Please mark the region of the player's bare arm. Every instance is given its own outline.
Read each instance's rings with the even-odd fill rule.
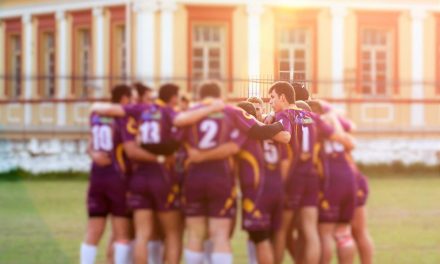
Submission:
[[[215,160],[224,159],[229,157],[239,152],[239,147],[236,143],[232,142],[228,142],[223,144],[222,144],[215,148],[209,150],[205,150],[201,151],[193,148],[188,149],[188,159],[189,163],[198,163],[210,160]]]
[[[96,113],[100,115],[108,116],[121,117],[125,115],[125,111],[123,107],[119,104],[109,103],[96,102],[98,103],[93,103],[90,109],[90,113]]]
[[[151,153],[139,147],[135,141],[128,141],[123,144],[124,150],[126,153],[129,159],[138,161],[143,162],[164,162],[165,158],[164,156],[160,155],[158,156]]]
[[[89,142],[87,150],[87,152],[93,163],[97,164],[97,165],[102,167],[110,165],[112,162],[111,158],[107,155],[107,153],[100,151],[94,151],[92,147],[92,140],[90,136],[89,138]]]
[[[354,139],[352,136],[347,133],[343,132],[337,132],[331,135],[330,139],[335,141],[338,142],[344,146],[346,150],[350,151],[354,149],[355,148],[355,144]]]
[[[217,100],[213,100],[210,104],[200,108],[179,113],[175,118],[173,121],[174,126],[179,127],[181,127],[194,124],[195,123],[212,113],[220,111],[224,109],[225,105],[223,101],[219,99],[215,99]]]

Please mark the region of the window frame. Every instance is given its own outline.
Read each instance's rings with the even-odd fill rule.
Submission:
[[[23,94],[23,46],[23,42],[22,25],[21,18],[12,18],[10,19],[6,19],[3,21],[5,25],[5,37],[4,41],[5,49],[5,63],[4,61],[5,71],[6,75],[11,75],[10,69],[11,70],[13,62],[11,60],[13,56],[12,51],[13,47],[11,47],[13,37],[16,36],[20,37],[21,43],[20,51],[21,55],[20,66],[21,70],[20,77],[20,83],[21,89],[17,96],[12,96],[12,91],[11,82],[8,77],[4,79],[4,85],[5,89],[4,94],[7,98],[15,100],[22,98]]]
[[[188,75],[187,88],[188,92],[193,91],[192,85],[193,68],[192,70],[193,54],[193,31],[194,25],[217,24],[224,24],[226,29],[225,38],[225,64],[226,68],[225,70],[226,74],[225,78],[227,79],[226,89],[229,93],[233,92],[232,78],[233,68],[233,52],[232,48],[233,38],[233,12],[236,7],[234,6],[201,6],[187,5],[186,8],[188,15],[187,39],[188,43],[187,60],[187,69]]]
[[[37,16],[38,26],[37,59],[37,70],[39,79],[38,82],[38,94],[40,98],[49,99],[54,99],[57,94],[56,84],[57,68],[57,40],[56,23],[54,14],[45,15]],[[52,95],[45,94],[45,89],[46,81],[51,81],[46,76],[44,68],[46,67],[45,48],[44,44],[45,37],[44,35],[49,33],[53,34],[54,69],[53,76],[53,82],[54,90]]]
[[[357,41],[356,86],[356,93],[365,97],[380,98],[386,98],[399,93],[399,71],[398,58],[399,50],[398,19],[401,13],[397,11],[356,11],[357,23]],[[388,31],[391,38],[389,45],[390,53],[389,65],[386,67],[393,67],[386,70],[391,72],[389,79],[385,81],[392,84],[385,86],[385,95],[371,94],[364,94],[362,87],[362,77],[363,73],[362,64],[362,40],[363,38],[362,33],[364,29],[376,29],[386,31]]]
[[[310,38],[311,36],[310,45],[311,45],[309,58],[311,66],[310,67],[311,73],[310,71],[311,90],[314,94],[318,92],[317,78],[318,60],[318,40],[317,33],[318,35],[317,21],[320,10],[314,9],[275,9],[275,25],[274,48],[274,79],[278,80],[280,76],[280,50],[279,45],[280,33],[283,28],[304,28],[310,30]],[[306,68],[307,66],[307,60],[306,62]]]
[[[117,27],[124,26],[127,31],[126,24],[126,15],[125,6],[115,6],[108,9],[110,12],[110,56],[109,71],[111,79],[110,80],[110,90],[114,85],[123,82],[119,79],[122,75],[116,71],[118,71],[116,66],[115,59],[114,55],[116,54],[116,34],[115,32]],[[126,73],[127,78],[130,73]],[[126,56],[128,55],[126,52]],[[127,39],[126,44],[127,46]]]
[[[72,17],[72,39],[73,43],[72,48],[72,67],[71,72],[74,77],[79,77],[82,72],[78,69],[82,66],[78,65],[79,63],[80,50],[81,45],[79,43],[80,32],[83,30],[89,30],[90,34],[89,67],[90,65],[89,73],[89,77],[93,76],[93,38],[92,15],[92,10],[84,10],[70,13]],[[90,95],[88,90],[85,94],[81,94],[78,90],[83,82],[83,79],[77,80],[76,78],[72,78],[71,83],[71,93],[76,97],[86,98]]]

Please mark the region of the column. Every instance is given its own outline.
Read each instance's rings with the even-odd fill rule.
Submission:
[[[34,81],[37,81],[33,77],[33,59],[32,48],[33,44],[32,33],[32,18],[31,14],[24,14],[22,17],[22,22],[24,30],[24,55],[25,59],[24,64],[24,99],[29,101],[32,97],[32,90]],[[25,103],[24,108],[24,125],[30,125],[32,118],[32,105],[28,103]]]
[[[95,96],[99,98],[104,96],[104,78],[103,80],[104,74],[104,24],[103,7],[97,7],[93,9],[93,14],[95,23],[94,32],[95,37],[94,38],[95,45],[94,46],[94,73],[97,78],[95,81]]]
[[[248,92],[249,96],[260,96],[260,86],[258,82],[260,77],[260,29],[260,17],[264,10],[263,6],[257,2],[248,4],[247,8],[248,18],[248,76],[249,80],[257,80],[254,82],[249,82]]]
[[[347,12],[344,7],[335,7],[331,9],[332,23],[332,38],[331,43],[332,51],[331,49],[332,57],[332,97],[336,99],[341,99],[345,98],[344,85],[344,41],[344,20]],[[344,104],[340,104],[336,106],[345,113],[346,105]]]
[[[423,79],[424,68],[423,70],[424,62],[424,31],[423,24],[426,13],[424,10],[415,9],[411,11],[412,25],[411,49],[412,57],[411,55],[412,75],[412,80],[411,99],[424,99],[424,90]],[[420,103],[412,103],[411,106],[411,125],[419,127],[423,126],[425,117],[424,112],[424,105]]]
[[[67,71],[66,67],[67,61],[66,54],[67,56],[67,23],[64,11],[56,11],[57,28],[58,32],[57,33],[58,50],[57,57],[57,74],[59,77],[57,81],[58,87],[58,99],[65,99],[67,95]],[[66,123],[66,104],[63,102],[59,102],[57,105],[57,126],[64,126]]]
[[[154,79],[155,45],[155,13],[157,10],[157,4],[153,1],[143,2],[145,1],[137,1],[134,6],[134,10],[136,13],[136,42],[136,75],[138,80],[149,85],[154,85]]]
[[[160,4],[161,16],[161,78],[163,82],[173,77],[174,61],[174,49],[173,45],[174,43],[173,39],[174,29],[174,12],[176,9],[176,4],[174,0],[162,0]]]

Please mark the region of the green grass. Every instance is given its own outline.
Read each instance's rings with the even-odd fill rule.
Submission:
[[[16,181],[0,181],[0,263],[14,264],[19,263],[78,263],[79,245],[83,239],[86,221],[85,198],[87,182],[83,180],[41,180],[35,181],[20,180]],[[381,178],[377,176],[370,179],[371,194],[368,206],[370,227],[376,246],[375,263],[440,263],[440,177],[414,175],[414,177],[389,177]],[[237,230],[234,237],[233,243],[235,258],[235,263],[246,263],[245,233]],[[101,243],[98,259],[98,263],[104,263],[104,249],[105,243]]]

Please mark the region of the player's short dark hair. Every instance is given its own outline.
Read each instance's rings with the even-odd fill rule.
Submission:
[[[243,102],[240,102],[236,105],[246,111],[247,113],[255,117],[256,117],[256,110],[254,105],[250,102],[246,101],[241,101]]]
[[[199,95],[200,99],[203,99],[208,97],[219,98],[221,97],[221,88],[217,81],[206,81],[202,83],[201,83],[199,87]]]
[[[324,113],[323,109],[319,101],[317,100],[307,100],[306,102],[310,107],[312,109],[312,113],[313,112],[320,115]]]
[[[111,102],[114,103],[120,103],[121,100],[124,96],[131,97],[131,87],[125,84],[120,84],[115,86],[114,86],[111,92]]]
[[[168,84],[163,84],[159,89],[159,93],[158,98],[166,103],[168,103],[174,96],[178,96],[179,86],[176,85],[171,83],[166,83]]]
[[[275,92],[278,96],[284,95],[289,104],[291,104],[295,103],[295,93],[294,89],[290,83],[285,81],[279,81],[272,84],[272,85],[269,90],[269,93],[272,93],[272,91],[276,91]]]
[[[254,96],[253,97],[249,97],[247,100],[247,102],[254,103],[258,103],[262,105],[264,104],[263,100],[261,98]]]
[[[310,106],[304,101],[300,100],[297,100],[295,103],[297,107],[303,110],[310,112],[312,112],[312,110]]]
[[[146,92],[151,92],[153,91],[152,88],[139,82],[135,82],[133,85],[134,89],[136,89],[137,93],[138,93],[139,97],[143,97]]]
[[[189,100],[188,96],[184,95],[183,94],[180,98],[181,101],[188,103],[190,102],[190,98]]]
[[[297,101],[300,100],[304,101],[309,100],[310,96],[309,91],[305,88],[304,84],[297,82],[292,82],[292,87],[293,87],[295,92],[295,96]]]

